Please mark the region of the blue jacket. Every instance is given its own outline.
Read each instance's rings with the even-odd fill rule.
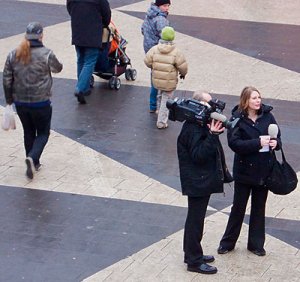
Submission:
[[[228,130],[227,134],[229,147],[235,152],[233,168],[233,176],[235,181],[251,185],[263,185],[265,178],[269,175],[273,162],[273,158],[271,152],[258,152],[261,148],[259,135],[268,135],[268,128],[270,124],[276,124],[276,121],[271,112],[273,108],[267,105],[262,105],[257,119],[255,123],[251,120],[242,112],[238,111],[237,106],[232,110],[232,118],[230,119],[240,118],[239,122],[232,130]],[[277,150],[281,147],[280,130],[277,139],[278,144],[275,150]]]
[[[167,19],[168,12],[163,12],[153,3],[151,3],[151,5],[147,12],[143,23],[141,29],[141,31],[144,37],[144,41],[143,44],[145,53],[146,53],[154,46],[158,44],[161,34],[162,29],[166,26],[169,26],[169,22]]]

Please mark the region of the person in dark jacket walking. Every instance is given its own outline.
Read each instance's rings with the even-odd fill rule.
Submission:
[[[29,179],[33,179],[34,171],[40,169],[40,158],[46,144],[47,144],[50,133],[50,126],[52,113],[51,100],[50,102],[52,82],[51,72],[56,73],[62,71],[62,65],[51,50],[43,46],[42,40],[43,36],[43,28],[40,23],[34,22],[27,26],[25,37],[18,48],[10,52],[6,60],[3,72],[3,84],[6,102],[8,105],[15,104],[17,113],[21,121],[24,132],[24,142],[26,154],[26,163],[27,167],[26,174]]]
[[[188,211],[185,224],[183,244],[184,256],[184,262],[187,262],[187,271],[197,272],[205,274],[213,274],[217,272],[217,268],[206,264],[215,261],[214,256],[208,255],[204,255],[201,245],[201,241],[203,236],[204,222],[206,212],[211,193],[223,193],[223,184],[232,181],[232,177],[227,168],[223,149],[218,135],[224,131],[224,127],[220,121],[211,120],[210,124],[201,125],[200,123],[185,121],[177,141],[177,150],[179,162],[180,177],[182,190],[182,194],[188,196]],[[208,102],[212,97],[207,93],[195,92],[192,99]]]
[[[277,138],[271,140],[268,136],[268,128],[270,124],[277,124],[275,119],[271,112],[273,108],[270,106],[262,104],[261,93],[254,87],[250,86],[243,89],[241,93],[239,105],[232,110],[232,119],[241,118],[235,128],[228,131],[228,142],[229,146],[234,152],[233,176],[235,182],[233,204],[225,232],[221,240],[218,250],[218,254],[224,254],[233,250],[238,239],[243,221],[248,200],[251,193],[251,207],[247,249],[260,257],[266,254],[264,247],[265,237],[265,209],[268,192],[268,190],[264,185],[264,181],[269,174],[271,169],[273,157],[270,151],[281,148],[280,130]],[[262,150],[263,146],[267,146],[268,151]]]
[[[111,11],[109,3],[107,0],[67,0],[67,8],[68,12],[71,17],[72,43],[75,47],[77,56],[77,78],[78,80],[74,94],[77,98],[80,104],[86,104],[85,96],[89,95],[91,91],[90,88],[90,81],[102,44],[102,31],[104,27],[108,27],[111,19]]]

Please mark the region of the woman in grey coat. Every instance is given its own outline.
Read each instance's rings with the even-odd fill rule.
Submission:
[[[27,26],[25,37],[19,47],[10,52],[6,60],[3,72],[3,84],[6,102],[8,105],[15,104],[17,113],[21,121],[24,132],[24,143],[26,154],[26,166],[27,164],[26,174],[29,179],[33,179],[34,171],[40,169],[40,157],[47,142],[50,134],[50,126],[52,113],[51,100],[50,102],[52,83],[51,72],[56,73],[60,72],[63,67],[54,54],[53,51],[43,46],[42,40],[43,36],[43,28],[40,23],[34,22]]]

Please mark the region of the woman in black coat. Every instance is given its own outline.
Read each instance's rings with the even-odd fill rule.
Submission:
[[[211,193],[223,193],[223,182],[231,182],[232,178],[226,166],[225,162],[224,153],[218,135],[224,131],[222,123],[213,120],[210,124],[199,125],[199,123],[186,121],[183,126],[177,142],[177,151],[178,155],[181,185],[183,195],[188,195],[188,212],[185,225],[183,246],[184,250],[184,260],[188,265],[187,270],[207,274],[212,274],[217,272],[217,268],[206,264],[214,261],[214,257],[204,255],[201,245],[203,233],[205,215]],[[193,99],[210,101],[211,97],[208,93],[201,94],[196,93],[193,97]]]
[[[237,240],[239,236],[244,217],[248,199],[251,193],[251,210],[249,224],[248,244],[247,246],[248,250],[259,256],[263,256],[267,253],[264,248],[265,236],[265,207],[268,193],[268,189],[264,186],[264,182],[270,171],[272,164],[272,150],[279,149],[281,145],[280,132],[278,134],[277,138],[270,139],[268,135],[268,128],[270,124],[277,124],[275,118],[271,113],[272,107],[262,104],[260,92],[255,87],[245,87],[242,92],[240,98],[240,104],[233,109],[232,114],[232,119],[241,118],[235,128],[228,131],[228,143],[230,148],[235,152],[233,170],[233,176],[235,181],[233,205],[231,211],[226,230],[221,240],[218,250],[218,254],[224,254],[234,249]],[[267,151],[261,149],[267,146]]]

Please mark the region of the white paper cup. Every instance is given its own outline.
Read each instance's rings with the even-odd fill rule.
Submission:
[[[270,146],[268,145],[266,145],[262,147],[259,151],[260,152],[269,152],[270,148]],[[262,138],[269,140],[267,141],[270,141],[270,136],[268,135],[263,135],[259,137]]]

